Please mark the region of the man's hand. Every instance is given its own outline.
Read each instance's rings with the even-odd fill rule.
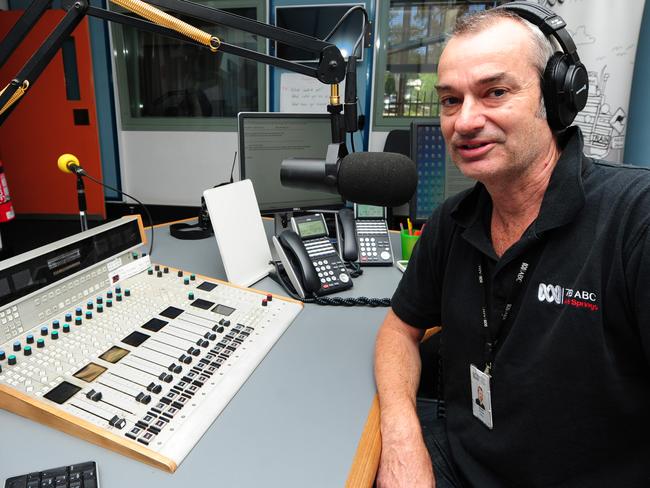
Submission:
[[[430,488],[435,487],[435,480],[432,468],[431,459],[424,443],[421,439],[418,443],[411,441],[388,444],[384,441],[377,476],[377,488]]]

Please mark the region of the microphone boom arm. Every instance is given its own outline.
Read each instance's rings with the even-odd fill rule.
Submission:
[[[323,83],[333,85],[328,110],[332,113],[333,141],[338,142],[334,137],[335,125],[341,123],[330,108],[340,105],[340,100],[333,95],[338,93],[338,85],[345,77],[346,63],[340,51],[334,44],[309,36],[202,5],[183,0],[154,0],[149,3],[198,19],[248,32],[292,46],[319,53],[319,61],[316,68],[276,57],[223,42],[210,46],[190,38],[172,29],[144,20],[112,11],[90,6],[87,0],[76,0],[63,5],[67,12],[41,46],[16,76],[0,93],[0,125],[4,122],[25,92],[36,80],[55,55],[61,45],[87,14],[92,16],[181,40],[217,51],[221,51],[314,78]],[[51,1],[34,0],[0,44],[0,65],[4,63],[50,5]]]

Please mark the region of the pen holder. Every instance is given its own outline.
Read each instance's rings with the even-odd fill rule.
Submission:
[[[409,235],[408,230],[402,230],[400,234],[401,238],[402,260],[409,260],[411,256],[414,247],[420,236],[418,235]]]

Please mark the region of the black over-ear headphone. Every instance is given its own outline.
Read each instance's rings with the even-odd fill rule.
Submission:
[[[574,41],[565,28],[566,24],[562,18],[546,7],[526,1],[515,1],[497,7],[514,13],[537,26],[547,36],[554,36],[564,51],[554,53],[546,65],[543,77],[542,90],[549,126],[557,132],[570,126],[578,112],[583,109],[587,101],[589,85],[587,70],[580,61]]]

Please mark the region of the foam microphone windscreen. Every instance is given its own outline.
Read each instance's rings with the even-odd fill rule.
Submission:
[[[409,158],[401,154],[384,152],[359,152],[347,155],[341,160],[338,173],[338,190],[345,200],[357,203],[382,206],[396,206],[401,205],[409,201],[415,192],[417,184],[417,172],[415,163]]]

